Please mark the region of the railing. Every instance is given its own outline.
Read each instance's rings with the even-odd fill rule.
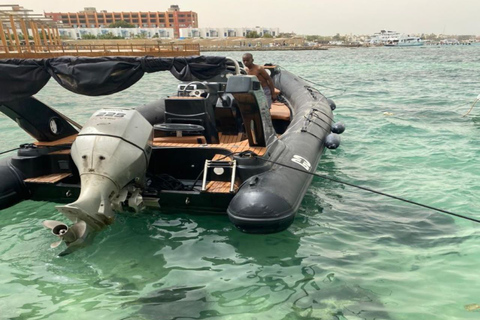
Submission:
[[[200,48],[199,44],[175,44],[170,44],[81,44],[43,45],[18,45],[0,46],[0,58],[41,58],[61,56],[65,55],[74,56],[142,56],[146,55],[157,56],[187,56],[200,54]]]

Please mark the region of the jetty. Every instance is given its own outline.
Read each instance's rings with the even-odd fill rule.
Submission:
[[[148,43],[144,41],[122,42],[101,42],[93,43],[89,42],[75,43],[64,41],[61,37],[58,28],[58,24],[52,20],[40,14],[34,14],[29,10],[17,5],[0,5],[0,59],[17,58],[49,58],[61,56],[86,56],[90,57],[109,56],[145,56],[170,57],[200,55],[200,44],[159,43]]]
[[[63,42],[59,44],[33,44],[27,45],[17,44],[4,46],[0,46],[0,59],[17,58],[48,58],[62,56],[84,56],[88,57],[111,56],[147,56],[168,57],[191,56],[200,54],[200,46],[197,44],[121,44],[118,43],[114,44],[72,44]]]

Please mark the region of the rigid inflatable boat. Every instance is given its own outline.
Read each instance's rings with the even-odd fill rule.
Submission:
[[[280,67],[267,66],[278,92],[278,100],[269,107],[258,78],[248,75],[237,61],[228,58],[199,56],[186,58],[129,57],[106,57],[98,58],[66,57],[30,60],[13,59],[0,61],[0,110],[34,138],[35,142],[20,145],[15,155],[0,160],[0,210],[26,199],[65,203],[56,207],[72,222],[70,226],[63,222],[48,220],[43,224],[60,238],[52,247],[67,243],[67,253],[84,244],[94,234],[113,222],[116,212],[130,210],[139,211],[146,207],[168,210],[225,213],[237,228],[247,233],[268,233],[282,231],[291,224],[310,183],[325,146],[331,148],[338,147],[344,127],[341,123],[333,124],[334,103],[296,76]],[[130,87],[146,73],[169,71],[180,81],[177,90],[171,96],[134,108],[100,109],[82,126],[33,97],[51,78],[73,93],[94,96],[112,94]]]

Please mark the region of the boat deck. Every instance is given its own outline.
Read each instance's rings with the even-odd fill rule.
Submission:
[[[202,141],[202,143],[187,143],[180,141],[176,142],[177,139],[182,138],[193,138],[191,137],[166,137],[154,138],[153,142],[153,146],[158,147],[167,147],[198,148],[219,148],[228,150],[231,153],[237,153],[245,151],[251,151],[261,156],[265,154],[266,150],[266,147],[253,147],[249,145],[248,139],[240,140],[243,138],[243,134],[233,135],[224,135],[221,133],[219,133],[219,137],[220,143],[216,144],[209,144],[203,143],[204,140],[195,135],[194,138]]]
[[[227,150],[231,153],[237,153],[245,151],[251,151],[260,156],[264,155],[266,151],[266,147],[253,147],[249,146],[248,139],[244,138],[242,133],[235,135],[224,135],[219,132],[219,137],[220,143],[216,144],[183,143],[167,142],[162,138],[155,138],[152,144],[156,147],[161,147],[204,148],[219,148]],[[210,181],[206,186],[206,193],[230,193],[230,182],[218,181]],[[217,154],[210,160],[224,160],[226,161],[232,157],[223,154]],[[234,188],[234,192],[236,192],[239,184],[235,183]],[[174,139],[179,139],[176,137],[171,137]]]
[[[56,173],[52,174],[36,177],[25,179],[24,182],[31,183],[43,183],[52,184],[60,181],[67,177],[71,176],[71,173]]]
[[[219,133],[219,144],[207,144],[204,136],[163,137],[155,137],[153,140],[153,147],[176,148],[207,148],[224,149],[232,154],[247,151],[251,151],[260,156],[264,155],[266,151],[266,147],[258,147],[250,146],[249,142],[244,133],[230,135]],[[46,184],[54,184],[70,176],[70,173],[56,173],[47,175],[25,179],[25,183]],[[290,110],[285,104],[278,102],[273,102],[270,111],[273,120],[280,120],[289,121],[291,116]],[[210,181],[206,186],[206,193],[230,193],[230,182],[218,181]],[[44,142],[34,142],[39,147],[67,146],[73,143],[77,135],[75,134],[56,141]],[[232,158],[232,156],[227,156],[223,154],[217,154],[210,160],[227,160]],[[71,153],[69,149],[55,151],[50,153],[51,155],[66,154]],[[235,183],[234,192],[238,190],[238,183]]]

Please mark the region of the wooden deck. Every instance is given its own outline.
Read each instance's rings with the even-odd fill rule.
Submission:
[[[230,182],[218,181],[211,181],[207,184],[206,188],[206,192],[211,193],[230,193]],[[238,192],[238,188],[239,184],[235,182],[234,187],[234,193]]]
[[[152,144],[156,147],[168,147],[197,148],[220,148],[225,149],[233,153],[239,153],[245,151],[251,151],[255,153],[260,156],[264,155],[266,151],[266,147],[253,147],[249,146],[248,139],[240,141],[241,135],[225,135],[219,134],[220,142],[219,144],[208,144],[186,143],[163,142],[155,138]]]
[[[104,44],[100,45],[84,44],[86,45],[70,44],[59,44],[55,45],[11,45],[10,46],[0,45],[0,59],[17,58],[50,58],[62,56],[84,56],[89,57],[112,56],[145,56],[168,57],[192,56],[200,54],[200,46],[197,44],[128,44],[123,45],[117,44],[110,45]]]
[[[153,146],[157,147],[176,148],[207,148],[224,149],[232,153],[238,153],[246,151],[251,151],[260,156],[264,155],[266,151],[266,147],[256,147],[250,146],[248,140],[243,132],[235,135],[225,135],[219,132],[219,139],[220,143],[216,144],[207,144],[204,136],[165,137],[156,137],[153,141]],[[286,121],[290,121],[290,110],[284,103],[274,102],[270,111],[273,119],[277,119]],[[51,184],[56,183],[72,174],[67,173],[59,173],[26,179],[25,182],[32,183],[40,183]],[[229,181],[210,181],[206,186],[206,193],[230,193],[231,186]],[[48,142],[36,142],[35,144],[40,147],[64,145],[71,145],[74,141],[77,135],[73,135],[56,141]],[[227,156],[223,154],[216,154],[211,160],[223,161],[228,161],[232,159],[232,155]],[[50,154],[66,154],[70,153],[70,149],[54,151]],[[234,186],[234,193],[238,191],[239,183],[237,180]]]
[[[25,179],[24,182],[33,183],[43,183],[52,184],[58,182],[63,179],[67,177],[71,176],[71,173],[54,173],[56,174],[52,174],[31,178]]]
[[[73,143],[77,136],[77,134],[75,134],[58,140],[52,141],[37,141],[34,143],[35,145],[40,147],[45,146],[45,147],[52,146],[66,145],[70,145]]]
[[[249,150],[254,152],[260,156],[264,155],[266,151],[266,147],[253,147],[249,146],[248,139],[244,138],[244,134],[240,133],[236,135],[224,135],[219,133],[220,144],[207,144],[185,143],[162,142],[156,138],[154,140],[154,146],[161,147],[172,147],[195,148],[220,148],[225,149],[233,153],[237,153]],[[206,193],[230,193],[230,181],[210,181],[206,186]],[[221,160],[228,161],[232,159],[231,155],[227,156],[223,154],[216,154],[211,160],[223,161]],[[235,181],[234,190],[234,194],[238,189],[239,183]]]

